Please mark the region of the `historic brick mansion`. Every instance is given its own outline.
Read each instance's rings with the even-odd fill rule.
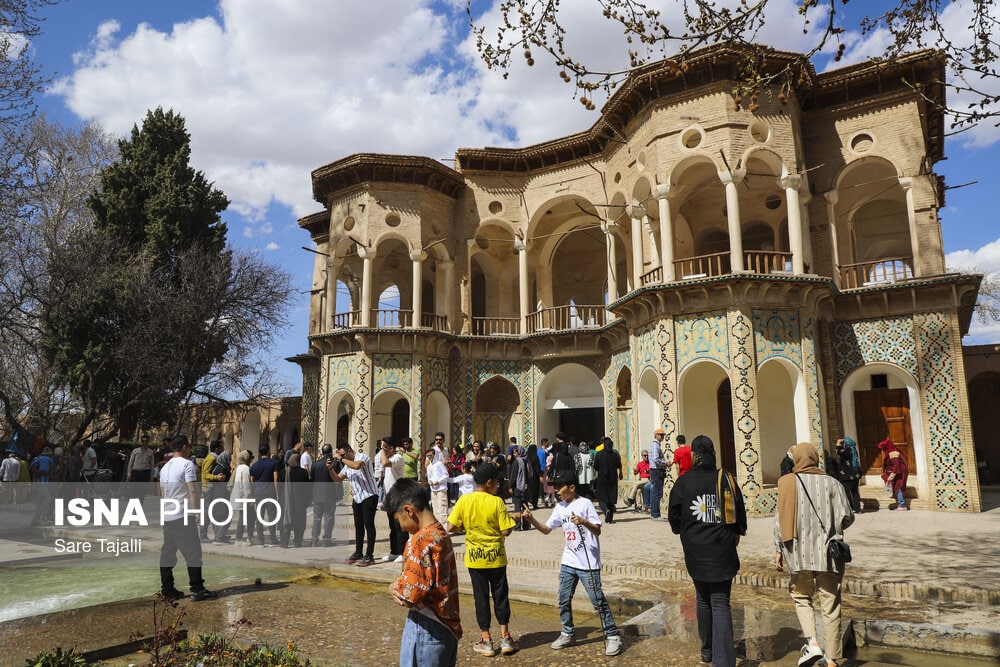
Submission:
[[[346,440],[369,452],[381,435],[412,436],[424,445],[435,431],[445,431],[450,443],[516,438],[525,445],[563,431],[587,440],[610,435],[631,467],[657,427],[665,428],[670,447],[677,433],[709,435],[717,445],[720,463],[736,474],[755,513],[773,512],[780,459],[791,444],[808,439],[830,449],[838,436],[857,438],[869,484],[881,487],[878,441],[888,435],[908,458],[915,506],[976,512],[981,508],[961,340],[968,328],[981,277],[946,272],[938,211],[944,206],[944,185],[933,166],[944,157],[943,59],[929,50],[883,64],[866,63],[822,73],[805,72],[791,96],[779,100],[778,89],[761,91],[754,113],[736,105],[732,94],[742,54],[724,46],[691,53],[684,71],[666,61],[637,69],[611,98],[590,130],[529,147],[460,149],[452,168],[428,157],[357,153],[312,172],[313,195],[324,209],[299,221],[317,246],[307,352],[293,359],[303,367],[302,435],[320,442]],[[794,55],[771,51],[767,66],[782,67]]]

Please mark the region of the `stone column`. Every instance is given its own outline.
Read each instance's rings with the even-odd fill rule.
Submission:
[[[607,244],[607,281],[608,303],[617,300],[618,285],[617,276],[617,261],[616,240],[615,233],[619,228],[617,224],[609,221],[603,228]],[[609,321],[616,319],[616,315],[609,310],[607,316]]]
[[[741,168],[726,172],[720,171],[718,176],[725,186],[729,240],[730,244],[730,255],[731,271],[735,273],[744,271],[744,264],[739,203],[738,185],[745,176],[746,170]]]
[[[804,274],[802,226],[801,209],[799,193],[802,177],[796,173],[779,179],[779,185],[785,190],[789,244],[792,255],[792,272],[797,275]]]
[[[361,303],[360,324],[363,328],[371,326],[371,291],[373,268],[373,262],[376,255],[374,249],[358,246],[358,255],[363,259],[363,267],[361,291]]]
[[[334,317],[337,313],[337,298],[336,287],[339,273],[344,261],[340,258],[331,258],[327,264],[326,299],[326,312],[324,316],[324,321],[325,331],[331,331]]]
[[[833,267],[832,272],[835,284],[840,288],[842,279],[840,264],[838,230],[836,216],[836,205],[840,196],[837,190],[830,190],[823,195],[826,201],[828,223],[831,235],[832,249],[832,256]]]
[[[528,260],[527,256],[526,245],[523,239],[515,237],[514,242],[514,248],[518,255],[519,282],[518,280],[519,296],[520,324],[520,329],[521,335],[526,335],[528,332],[527,320],[529,309],[528,278]]]
[[[922,275],[922,271],[918,268],[921,266],[919,244],[917,234],[914,198],[912,186],[912,179],[908,177],[899,178],[899,182],[904,191],[906,203],[906,210],[908,221],[913,265],[912,268],[914,277]]]
[[[674,281],[676,277],[674,263],[673,230],[670,203],[671,193],[669,184],[660,184],[653,187],[653,193],[658,201],[660,224],[661,265],[663,272],[663,279],[665,283]]]
[[[412,262],[412,316],[411,327],[416,328],[421,328],[422,296],[422,262],[427,258],[427,253],[421,249],[410,250],[409,256]]]
[[[632,251],[633,265],[631,290],[638,289],[641,285],[641,276],[643,272],[644,263],[642,237],[642,219],[646,214],[645,207],[639,204],[633,204],[627,207],[626,211],[631,219]]]
[[[449,260],[438,260],[436,264],[438,271],[436,274],[435,284],[437,308],[445,316],[448,323],[449,330],[454,331],[455,329],[453,306],[454,284],[454,261]]]

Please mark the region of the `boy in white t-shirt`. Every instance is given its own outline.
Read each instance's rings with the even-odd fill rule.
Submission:
[[[475,462],[467,461],[462,466],[463,473],[457,476],[448,478],[448,483],[453,483],[458,485],[458,497],[471,493],[475,490],[475,484],[473,474],[475,470]]]
[[[572,612],[572,600],[578,582],[581,580],[595,610],[599,614],[606,639],[605,653],[610,656],[618,655],[622,649],[620,634],[601,586],[600,573],[601,566],[599,537],[602,523],[592,502],[576,493],[576,476],[569,471],[559,471],[551,482],[560,500],[545,523],[540,522],[526,507],[522,516],[543,534],[550,534],[553,529],[561,527],[564,531],[565,545],[560,567],[558,599],[562,632],[550,646],[554,649],[561,649],[572,645],[575,640],[575,629]]]

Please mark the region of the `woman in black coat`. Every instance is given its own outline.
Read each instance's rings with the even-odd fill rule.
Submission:
[[[596,496],[601,508],[605,515],[605,521],[610,524],[614,523],[614,517],[618,495],[618,482],[623,477],[621,457],[619,453],[615,450],[611,438],[606,437],[602,440],[603,448],[595,455],[595,463],[597,471],[597,476],[595,481],[596,489]]]
[[[302,548],[306,517],[306,511],[312,500],[312,488],[307,471],[301,467],[299,453],[293,453],[288,460],[288,465],[284,472],[284,497],[283,510],[286,514],[283,518],[282,547],[294,546]]]
[[[698,627],[701,641],[701,660],[717,667],[736,667],[730,597],[732,582],[740,567],[737,547],[747,528],[746,511],[741,490],[728,472],[717,469],[714,444],[707,436],[699,435],[692,443],[693,468],[677,479],[669,495],[668,520],[673,532],[680,535],[687,569],[696,589]]]

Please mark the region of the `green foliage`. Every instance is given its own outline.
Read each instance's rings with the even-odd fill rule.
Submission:
[[[26,659],[25,667],[85,667],[89,664],[82,656],[76,653],[74,648],[64,649],[59,646],[50,651],[45,651],[38,653],[35,657]]]
[[[173,112],[159,109],[148,112],[141,129],[134,125],[130,138],[119,142],[120,159],[102,173],[100,190],[94,193],[88,202],[96,217],[96,229],[112,233],[132,248],[147,248],[161,261],[196,244],[209,253],[221,254],[225,248],[226,226],[218,215],[228,207],[229,201],[222,192],[212,187],[203,174],[190,166],[190,137],[186,130],[183,118]]]

